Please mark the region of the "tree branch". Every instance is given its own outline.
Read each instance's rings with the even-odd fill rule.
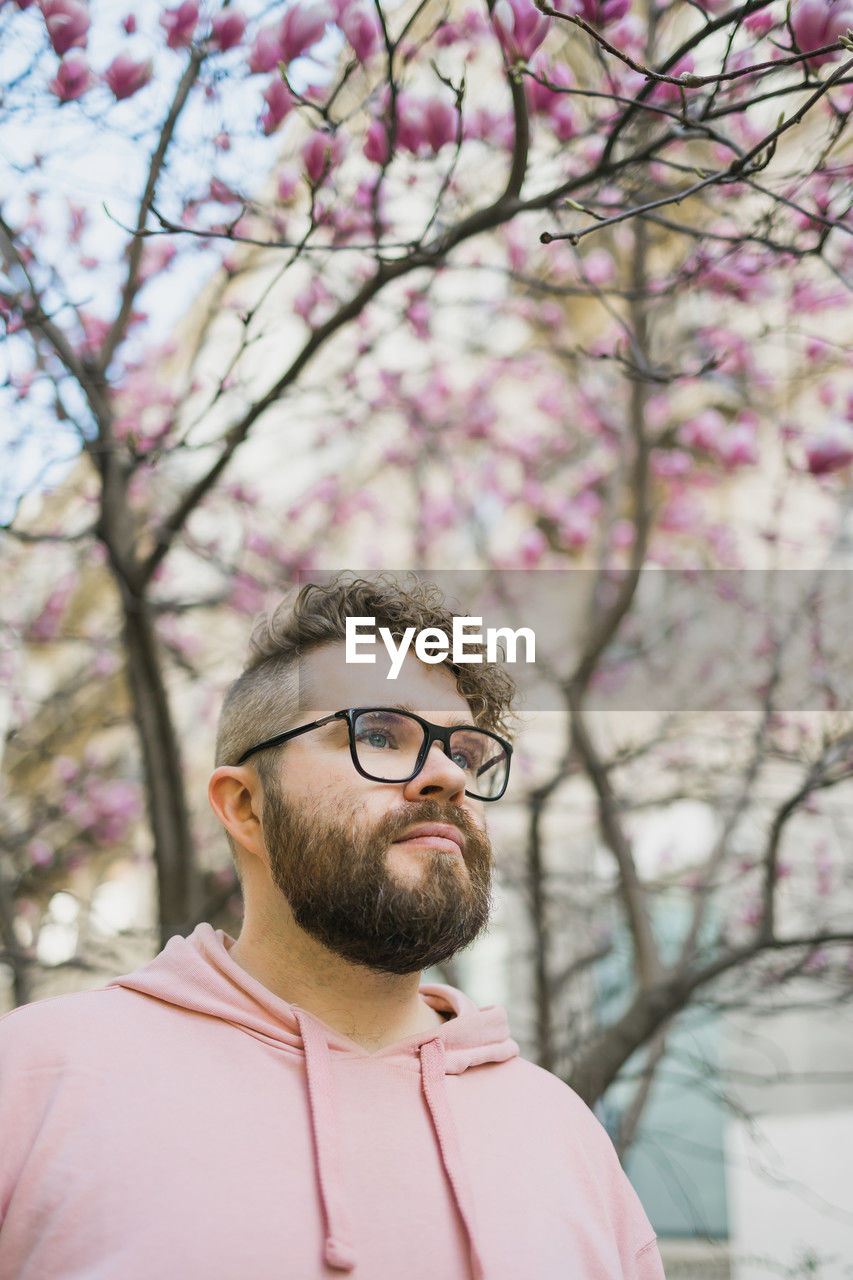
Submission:
[[[140,272],[147,218],[155,197],[157,186],[177,124],[206,56],[198,47],[192,47],[190,54],[190,60],[182,76],[166,118],[161,129],[157,146],[151,157],[146,183],[140,202],[135,231],[129,245],[127,274],[122,292],[119,309],[102,343],[94,366],[98,374],[104,374],[118,346],[123,339],[132,314],[134,302],[140,286]]]

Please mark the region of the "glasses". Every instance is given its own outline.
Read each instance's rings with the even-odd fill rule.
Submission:
[[[465,774],[465,794],[472,798],[488,801],[498,800],[506,791],[512,746],[498,735],[471,725],[438,726],[410,712],[388,708],[374,707],[345,709],[266,740],[244,752],[236,762],[239,766],[260,750],[281,745],[295,737],[340,719],[347,722],[352,761],[357,771],[370,780],[393,783],[409,782],[421,771],[433,742],[440,742],[446,754]]]

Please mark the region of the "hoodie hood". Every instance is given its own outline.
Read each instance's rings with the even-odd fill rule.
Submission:
[[[431,1118],[439,1158],[468,1241],[472,1280],[481,1280],[483,1273],[471,1192],[445,1087],[445,1078],[488,1064],[504,1062],[518,1055],[518,1045],[510,1038],[505,1011],[495,1006],[480,1009],[460,991],[443,984],[422,985],[419,992],[431,1007],[449,1016],[442,1026],[423,1032],[371,1054],[303,1009],[278,998],[231,959],[229,951],[234,941],[222,931],[201,923],[189,938],[173,937],[162,952],[144,967],[109,984],[138,992],[186,1010],[221,1019],[249,1035],[304,1057],[318,1189],[325,1223],[324,1257],[329,1267],[348,1273],[356,1264],[347,1194],[340,1171],[338,1130],[332,1071],[333,1055],[339,1054],[418,1063],[423,1095]]]

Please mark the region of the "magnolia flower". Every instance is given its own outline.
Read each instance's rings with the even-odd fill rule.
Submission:
[[[492,13],[492,23],[499,41],[508,59],[512,62],[528,60],[544,39],[550,27],[550,20],[540,13],[529,0],[496,0]]]
[[[151,80],[153,73],[153,64],[150,59],[143,62],[136,62],[126,54],[119,54],[110,65],[104,74],[104,78],[117,100],[127,99],[135,94]]]
[[[450,103],[437,99],[430,99],[424,106],[422,119],[425,142],[433,153],[437,153],[445,144],[456,141],[458,125],[458,113]]]
[[[280,76],[276,75],[269,83],[263,93],[263,98],[267,105],[267,109],[261,118],[261,123],[264,134],[268,136],[278,127],[293,107],[293,99],[289,89]]]
[[[273,70],[277,65],[280,59],[280,48],[277,30],[269,26],[258,30],[249,55],[248,64],[249,71],[254,74],[265,73]]]
[[[383,121],[376,119],[371,122],[366,132],[363,153],[367,159],[376,164],[383,165],[387,163],[390,154],[387,128]]]
[[[853,461],[853,426],[843,422],[831,423],[823,433],[806,442],[805,446],[807,469],[812,475],[821,476],[845,467]]]
[[[167,33],[167,47],[175,49],[190,46],[198,20],[199,8],[195,0],[185,0],[176,9],[168,10],[162,14],[159,20],[161,25]]]
[[[305,171],[312,185],[317,186],[328,172],[339,163],[343,153],[343,144],[338,136],[323,132],[317,130],[303,146],[301,153]]]
[[[236,46],[242,41],[247,22],[246,18],[239,10],[224,9],[213,17],[211,23],[211,44],[223,52]]]
[[[790,23],[796,45],[800,51],[805,52],[832,44],[853,25],[853,3],[849,0],[797,0],[796,4],[791,4]],[[808,60],[814,66],[838,57],[837,52],[831,52]]]
[[[576,10],[583,19],[592,25],[602,27],[623,17],[631,7],[631,0],[578,0]]]
[[[56,75],[50,82],[49,87],[62,103],[78,99],[91,87],[95,80],[84,54],[78,50],[71,50],[60,62]]]
[[[458,127],[458,114],[451,103],[438,98],[419,100],[404,92],[397,96],[397,141],[400,147],[415,154],[428,153],[436,154],[445,144],[456,140]]]
[[[325,5],[297,5],[287,10],[278,28],[278,36],[281,53],[281,60],[288,63],[314,45],[323,37],[329,16],[329,12]]]
[[[350,44],[359,62],[365,62],[373,53],[379,44],[381,33],[378,18],[373,10],[362,4],[356,4],[347,8],[341,15],[338,21],[338,25]]]
[[[88,6],[81,0],[43,0],[41,7],[50,40],[54,50],[61,58],[71,47],[85,47],[90,21]]]

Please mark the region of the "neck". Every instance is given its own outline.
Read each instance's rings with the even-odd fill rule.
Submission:
[[[229,954],[236,963],[275,995],[311,1014],[371,1053],[417,1034],[442,1025],[443,1019],[419,994],[420,973],[401,975],[383,973],[346,961],[309,936],[292,920],[256,923],[248,913],[242,929]]]

